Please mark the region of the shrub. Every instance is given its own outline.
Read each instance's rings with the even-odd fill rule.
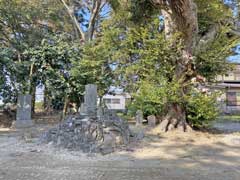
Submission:
[[[161,87],[156,85],[149,82],[142,82],[139,89],[137,93],[133,95],[133,100],[128,106],[128,115],[135,116],[137,110],[141,110],[145,116],[152,115],[161,116],[167,113],[167,104],[176,102],[180,103],[182,102],[186,102],[187,120],[190,125],[195,128],[200,128],[204,127],[209,124],[209,122],[216,119],[218,115],[219,109],[217,105],[217,100],[218,93],[204,93],[196,89],[191,91],[186,97],[180,98],[177,92],[177,82],[175,85],[171,83],[172,84],[165,84]]]
[[[217,100],[216,99],[218,95],[218,93],[204,93],[196,91],[192,93],[188,101],[187,110],[187,121],[195,128],[199,128],[204,127],[209,124],[209,122],[214,120],[217,118],[219,111],[217,104]]]
[[[157,115],[162,114],[164,108],[165,102],[164,97],[165,93],[164,88],[160,88],[150,83],[146,82],[145,82],[141,84],[139,89],[137,93],[133,95],[133,99],[134,99],[128,106],[128,114],[135,116],[137,110],[140,110],[144,113],[143,114],[145,117],[149,115]]]

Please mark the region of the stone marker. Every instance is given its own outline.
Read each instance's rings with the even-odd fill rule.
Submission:
[[[156,118],[156,116],[152,115],[151,115],[147,117],[148,123],[149,126],[152,127],[156,126],[158,122]]]
[[[142,125],[143,121],[143,112],[140,110],[139,109],[136,113],[136,125]]]
[[[102,107],[98,107],[97,112],[97,117],[99,121],[102,121],[104,115],[103,112],[103,108]]]
[[[31,95],[19,95],[18,97],[17,108],[16,121],[16,125],[15,123],[16,128],[22,128],[29,127],[33,126],[33,123],[31,117],[31,105],[32,99]]]
[[[91,117],[96,117],[97,115],[97,97],[98,99],[97,94],[97,86],[92,84],[89,84],[85,86],[85,87],[84,104],[86,108],[86,114]]]
[[[81,103],[80,110],[80,115],[86,115],[86,107],[84,103]]]

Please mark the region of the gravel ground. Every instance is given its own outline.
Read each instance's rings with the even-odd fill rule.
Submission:
[[[195,132],[186,134],[177,132],[162,134],[155,130],[149,131],[141,143],[135,144],[126,151],[119,151],[109,155],[104,156],[98,155],[87,155],[80,152],[72,152],[65,150],[56,149],[50,145],[39,145],[37,139],[38,135],[47,127],[37,127],[29,130],[13,131],[6,129],[0,129],[0,180],[199,180],[239,180],[240,176],[240,133],[215,135],[211,134]]]

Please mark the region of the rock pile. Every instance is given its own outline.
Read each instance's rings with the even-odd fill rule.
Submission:
[[[128,144],[131,134],[127,122],[118,117],[115,113],[109,110],[104,110],[101,115],[96,118],[91,118],[86,115],[69,116],[64,122],[49,130],[41,137],[41,141],[47,143],[51,143],[59,147],[66,148],[72,150],[81,150],[86,153],[100,153],[105,154],[113,152],[117,147],[123,146]]]
[[[69,116],[64,122],[60,124],[56,127],[46,132],[41,139],[41,142],[52,143],[59,147],[67,148],[73,150],[81,150],[88,153],[101,153],[105,154],[113,152],[117,147],[128,144],[130,136],[130,130],[127,122],[118,117],[114,111],[97,107],[97,85],[90,84],[85,86],[84,103],[81,105],[80,114],[75,116]]]

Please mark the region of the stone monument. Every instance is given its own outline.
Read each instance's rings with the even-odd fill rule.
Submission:
[[[16,121],[16,125],[15,123],[16,128],[24,128],[33,126],[33,122],[31,118],[31,107],[32,99],[31,95],[19,95],[18,97],[17,108]]]
[[[84,103],[81,103],[80,109],[79,113],[80,111],[80,115],[86,115],[86,107]]]
[[[158,121],[156,117],[157,116],[151,115],[147,117],[148,123],[149,126],[152,127],[156,126],[158,123]]]
[[[97,117],[97,97],[98,99],[97,94],[97,86],[92,84],[89,84],[85,86],[85,87],[84,104],[86,108],[86,114],[90,117]]]
[[[136,125],[142,125],[143,121],[143,112],[140,110],[139,109],[136,113]]]

